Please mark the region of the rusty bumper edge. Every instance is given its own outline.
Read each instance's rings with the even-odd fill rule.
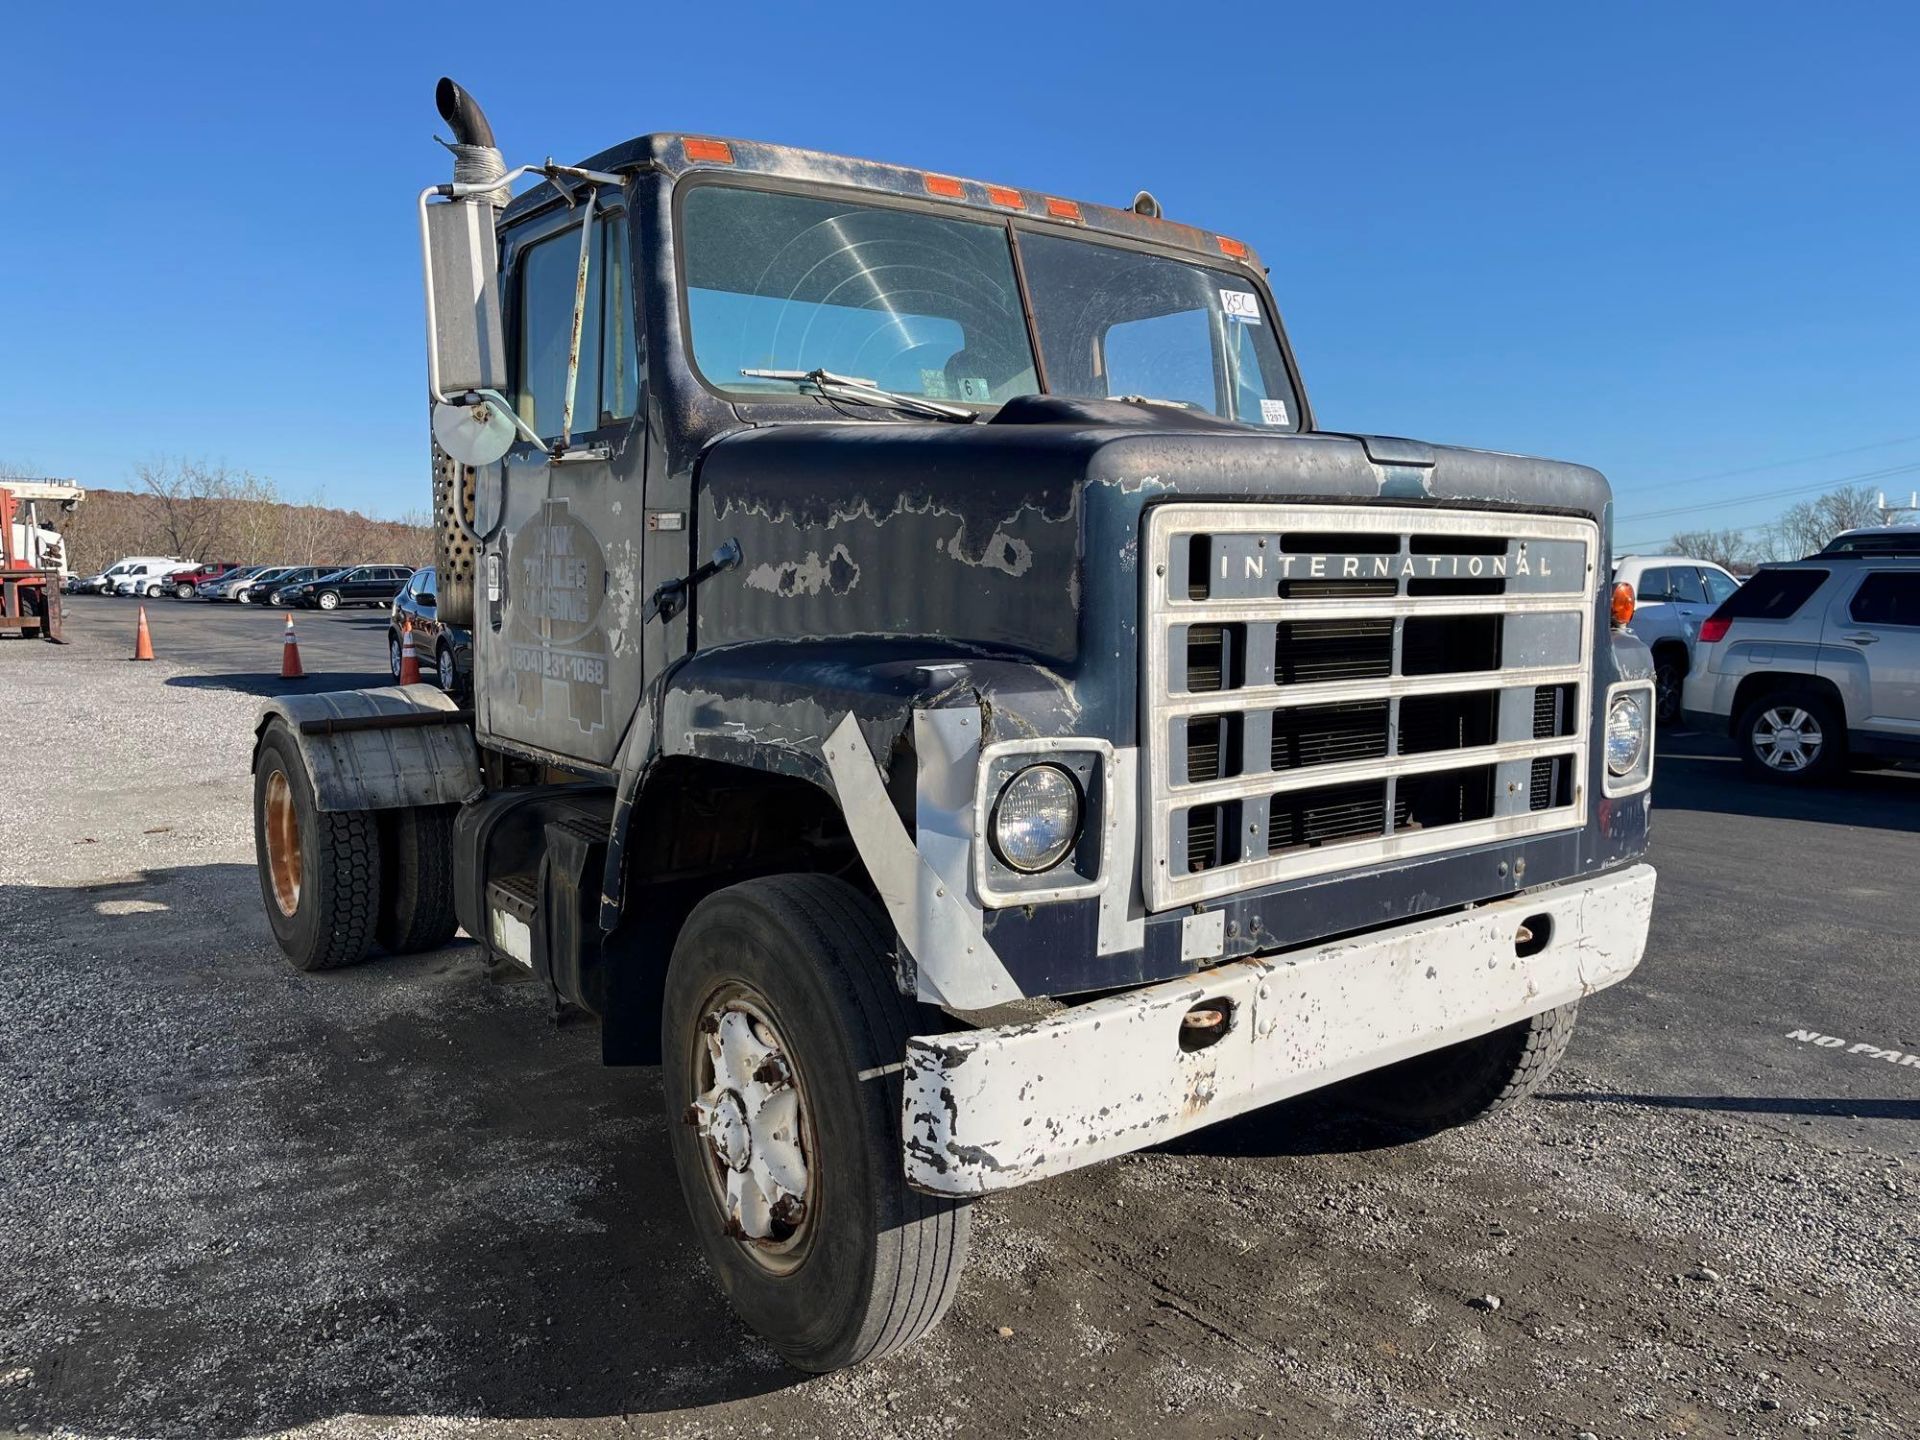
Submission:
[[[921,1191],[960,1196],[984,1194],[1060,1174],[1426,1051],[1466,1040],[1591,994],[1631,974],[1644,951],[1655,887],[1653,867],[1637,866],[1326,946],[1230,963],[1188,978],[1089,1002],[1029,1024],[909,1039],[905,1060],[903,1132],[907,1179]],[[1226,1004],[1227,1033],[1203,1050],[1181,1048],[1182,1017],[1202,1000]],[[1523,921],[1545,947],[1526,957],[1516,953]]]

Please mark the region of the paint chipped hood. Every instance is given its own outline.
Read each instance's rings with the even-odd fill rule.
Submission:
[[[1281,434],[1163,405],[1035,397],[1007,403],[991,422],[971,425],[873,420],[780,424],[735,432],[712,445],[700,465],[697,554],[735,538],[744,553],[742,566],[701,588],[695,648],[774,640],[913,638],[929,650],[1026,656],[1068,674],[1092,654],[1130,670],[1139,603],[1138,548],[1142,510],[1159,499],[1381,502],[1589,516],[1607,533],[1611,494],[1602,475],[1581,465],[1390,438],[1329,433]]]

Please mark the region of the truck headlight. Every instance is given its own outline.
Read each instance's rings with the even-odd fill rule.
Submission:
[[[1605,741],[1606,767],[1616,777],[1626,776],[1638,770],[1646,748],[1648,718],[1643,691],[1618,695],[1610,705],[1607,717]]]
[[[1024,873],[1039,873],[1057,865],[1070,851],[1080,828],[1081,808],[1079,789],[1070,775],[1058,765],[1041,762],[1019,771],[1005,784],[994,806],[992,825],[993,848],[1005,864]]]

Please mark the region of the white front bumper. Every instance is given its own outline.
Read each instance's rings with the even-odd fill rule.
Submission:
[[[1075,1006],[1035,1023],[909,1039],[904,1072],[905,1168],[914,1187],[951,1196],[981,1194],[1064,1173],[1397,1061],[1486,1033],[1589,995],[1627,976],[1642,957],[1650,919],[1656,872],[1643,865],[1297,953],[1235,962],[1185,978]],[[1203,1050],[1181,1049],[1182,1018],[1202,1000],[1231,1006],[1228,1034]],[[1545,948],[1523,959],[1515,953],[1519,926],[1544,915],[1551,927]]]

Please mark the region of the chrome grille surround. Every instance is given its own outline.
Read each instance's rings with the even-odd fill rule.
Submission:
[[[1147,512],[1142,698],[1150,821],[1141,860],[1147,909],[1157,911],[1259,886],[1582,826],[1585,822],[1598,528],[1589,520],[1411,507],[1169,503]],[[1311,750],[1292,737],[1311,707],[1348,706],[1385,700],[1389,717],[1373,758],[1347,759],[1361,740],[1331,734]],[[1480,697],[1490,692],[1486,705],[1461,701],[1458,746],[1402,752],[1399,703],[1407,697]],[[1488,793],[1453,819],[1416,819],[1408,802],[1468,776]],[[1323,621],[1351,622],[1344,631],[1366,647],[1343,676],[1336,628],[1309,626],[1305,641],[1290,626]],[[1559,734],[1540,736],[1546,689],[1569,685]],[[1487,644],[1497,652],[1483,668],[1445,669],[1451,654]],[[1210,688],[1175,687],[1187,675],[1187,628],[1198,626],[1196,675]],[[1320,799],[1345,803],[1372,785],[1378,799],[1338,813],[1314,807]],[[1291,552],[1303,584],[1273,583],[1273,573]],[[1217,848],[1207,868],[1190,869],[1189,841]],[[1379,621],[1392,626],[1391,664],[1378,665]],[[1200,764],[1187,754],[1187,721],[1200,719]],[[1345,536],[1368,548],[1355,569],[1339,546]],[[1417,655],[1405,647],[1409,619],[1421,621]],[[1504,544],[1502,579],[1494,587],[1495,546]],[[1209,583],[1188,575],[1205,553]],[[1311,666],[1294,665],[1288,646],[1313,657]],[[1378,580],[1382,565],[1394,576],[1391,595]],[[1407,660],[1442,669],[1405,674]],[[1291,747],[1283,764],[1276,723]],[[1513,573],[1532,554],[1529,578]],[[1247,656],[1234,655],[1234,627]],[[1307,838],[1282,845],[1281,831]],[[1216,559],[1234,573],[1215,577]],[[1211,765],[1215,778],[1191,778]]]

